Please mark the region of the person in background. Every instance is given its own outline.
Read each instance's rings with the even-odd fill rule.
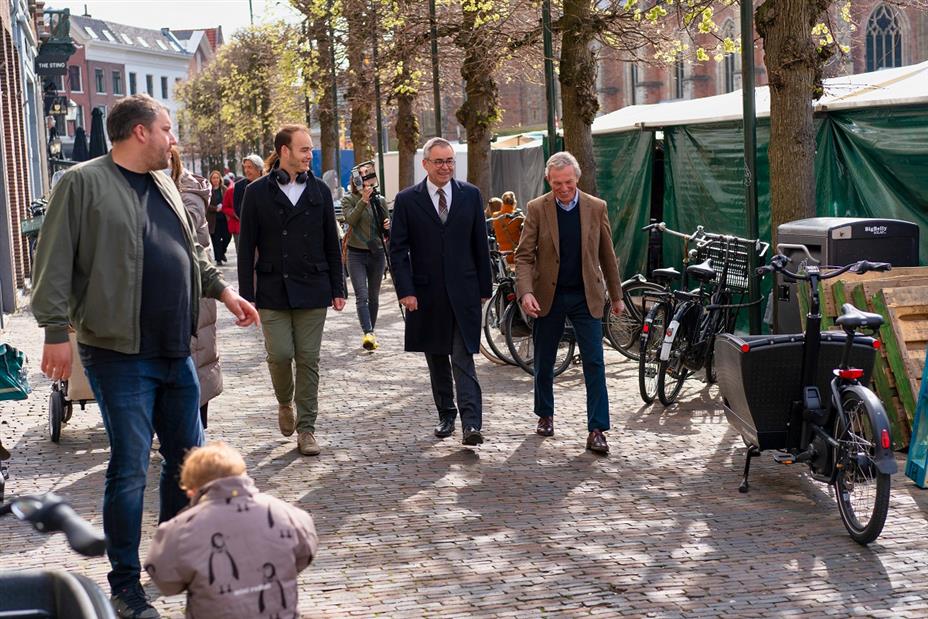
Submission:
[[[245,158],[242,164],[244,178],[237,180],[227,189],[223,199],[222,213],[226,216],[229,232],[234,242],[237,254],[239,250],[240,221],[245,189],[250,183],[263,175],[264,162],[258,154],[251,154]]]
[[[277,498],[260,492],[247,474],[244,460],[236,450],[220,441],[213,441],[202,447],[191,450],[185,459],[180,475],[180,482],[190,500],[190,507],[173,519],[159,526],[146,559],[145,569],[164,596],[187,592],[186,616],[219,619],[289,618],[298,616],[298,574],[312,562],[318,549],[318,537],[310,514]]]
[[[382,205],[382,198],[374,194],[378,179],[373,173],[367,174],[368,178],[363,178],[361,169],[355,169],[350,186],[351,192],[343,197],[341,203],[344,219],[350,226],[347,238],[346,259],[348,272],[355,292],[356,308],[363,334],[361,344],[363,349],[371,352],[379,347],[374,333],[378,314],[380,289],[384,275],[385,259],[383,235],[389,228],[390,222]],[[360,188],[355,180],[362,182]]]
[[[221,265],[227,262],[226,250],[231,238],[226,217],[222,210],[222,202],[225,186],[219,170],[214,170],[209,174],[210,190],[209,201],[207,205],[206,216],[211,241],[213,248],[216,264]]]
[[[523,217],[505,217],[517,213],[517,204],[514,192],[508,191],[502,195],[501,207],[496,214],[496,218],[493,222],[494,234],[496,238],[498,247],[501,252],[511,252],[506,257],[507,262],[512,266],[515,262],[514,252],[519,243],[521,234],[523,221]]]
[[[210,401],[222,393],[223,381],[217,343],[217,308],[215,300],[201,297],[196,333],[191,340],[191,354],[196,368],[200,389],[199,407],[201,423],[205,430],[208,425],[208,407]],[[171,177],[178,189],[184,206],[193,222],[197,240],[208,254],[210,250],[210,236],[207,229],[208,201],[212,192],[207,181],[183,168],[180,154],[176,147],[171,148]]]

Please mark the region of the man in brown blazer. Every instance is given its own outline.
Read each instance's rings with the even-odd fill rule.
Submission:
[[[602,322],[606,288],[614,301],[611,311],[618,316],[623,310],[621,285],[605,202],[581,191],[576,187],[581,174],[577,160],[569,152],[554,154],[547,162],[545,175],[552,191],[528,203],[521,239],[515,255],[518,298],[525,313],[535,319],[533,332],[534,354],[534,412],[539,417],[536,432],[543,436],[553,436],[553,367],[558,344],[564,332],[566,318],[570,319],[580,348],[587,396],[588,438],[587,449],[604,454],[609,452],[603,432],[609,429],[609,411],[602,343]]]

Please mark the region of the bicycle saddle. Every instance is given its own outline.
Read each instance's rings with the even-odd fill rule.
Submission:
[[[671,267],[655,269],[652,272],[652,277],[657,281],[673,281],[679,279],[681,276],[680,272]]]
[[[884,321],[883,317],[879,314],[864,312],[859,310],[853,305],[849,303],[845,303],[842,307],[842,315],[837,318],[835,323],[840,326],[847,329],[854,330],[858,329],[862,327],[876,329],[882,325]]]
[[[691,265],[687,267],[686,272],[690,275],[701,281],[712,281],[716,276],[716,271],[712,268],[711,259],[706,259],[705,261],[699,264]]]

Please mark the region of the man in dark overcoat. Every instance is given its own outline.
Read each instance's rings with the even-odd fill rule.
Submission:
[[[286,125],[275,136],[275,151],[278,160],[268,174],[252,182],[245,191],[242,210],[238,268],[239,284],[242,296],[256,304],[262,320],[269,371],[278,405],[278,425],[284,437],[298,432],[298,450],[304,455],[318,455],[321,448],[315,437],[318,408],[319,360],[323,330],[328,306],[341,311],[346,303],[340,248],[331,192],[324,183],[310,172],[312,144],[308,129],[301,125]]]
[[[479,351],[482,301],[490,297],[492,285],[483,198],[475,186],[454,179],[454,151],[449,141],[434,137],[423,146],[423,165],[428,176],[424,181],[399,193],[395,200],[390,247],[394,280],[400,303],[406,310],[405,350],[412,352],[424,352],[429,369],[432,392],[440,421],[434,432],[440,439],[453,435],[456,416],[460,410],[464,445],[482,444],[482,395],[472,356]]]

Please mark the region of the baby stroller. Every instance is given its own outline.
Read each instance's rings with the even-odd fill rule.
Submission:
[[[82,366],[76,340],[76,335],[73,331],[69,334],[72,352],[72,370],[69,380],[59,380],[54,382],[49,396],[48,413],[48,423],[49,435],[52,442],[58,443],[60,439],[61,425],[68,422],[71,418],[73,411],[73,403],[78,402],[82,411],[88,402],[94,402],[94,396]]]

